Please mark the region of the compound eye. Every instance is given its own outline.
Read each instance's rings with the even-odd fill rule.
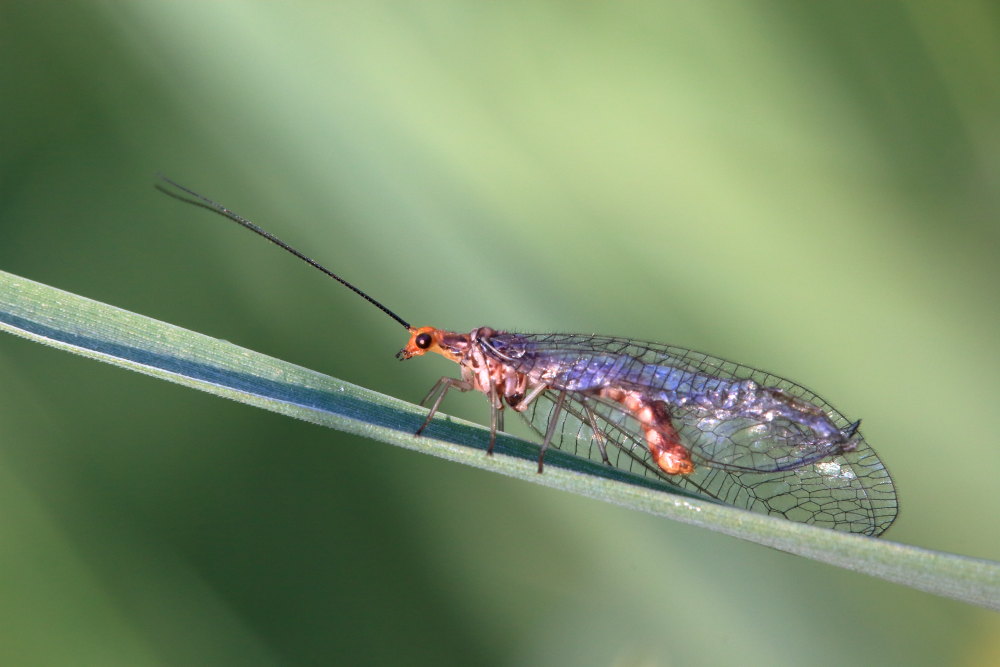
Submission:
[[[421,333],[415,337],[414,342],[417,347],[424,350],[428,349],[431,345],[433,341],[432,336],[427,333]]]

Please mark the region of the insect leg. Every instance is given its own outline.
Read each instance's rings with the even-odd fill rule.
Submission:
[[[607,465],[612,465],[607,455],[606,446],[606,436],[600,429],[597,423],[596,416],[588,401],[581,401],[584,406],[588,424],[594,433],[598,448],[602,457],[602,461]]]
[[[449,377],[442,377],[431,389],[420,404],[425,405],[437,394],[426,418],[420,427],[416,431],[415,435],[420,435],[424,429],[428,426],[448,391],[452,388],[456,388],[460,391],[468,391],[473,388],[471,383],[465,381],[460,379]]]
[[[554,403],[553,409],[549,419],[549,423],[542,443],[538,461],[538,473],[543,473],[543,462],[545,453],[553,437],[559,421],[559,416],[562,411],[566,395],[566,391],[560,391],[558,397]]]
[[[524,398],[513,408],[516,410],[522,412],[528,408],[532,403],[541,393],[549,388],[549,385],[542,383],[532,388],[525,398]]]
[[[503,406],[497,393],[496,386],[491,384],[488,396],[490,404],[491,413],[490,418],[490,435],[489,444],[487,450],[487,455],[492,455],[496,440],[496,435],[498,430],[503,431]]]

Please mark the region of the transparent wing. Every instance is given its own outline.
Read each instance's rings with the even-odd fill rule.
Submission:
[[[599,443],[603,441],[610,464],[717,500],[725,504],[796,521],[859,534],[879,535],[889,527],[898,512],[893,483],[886,469],[856,428],[828,405],[831,417],[849,433],[853,451],[832,455],[815,452],[803,459],[794,447],[775,446],[776,431],[761,431],[756,424],[734,423],[725,425],[730,433],[684,421],[678,426],[682,441],[691,448],[697,468],[689,475],[667,475],[652,462],[638,421],[619,404],[576,392],[568,392],[550,445],[583,457],[602,460]],[[545,391],[521,415],[540,436],[545,433],[555,407],[555,392]],[[747,442],[763,442],[760,453],[745,448]],[[737,445],[718,445],[727,433]],[[781,468],[780,461],[785,459],[790,467]]]
[[[817,418],[798,419],[769,413],[766,409],[753,410],[750,414],[741,414],[736,411],[704,409],[697,405],[677,404],[670,405],[671,420],[696,461],[735,472],[776,472],[792,470],[856,449],[860,441],[855,435],[859,423],[850,424],[842,417],[840,425],[831,416],[832,408],[810,392],[808,398],[791,395],[783,389],[758,388],[757,393],[773,392],[780,401],[801,403],[796,412],[810,412],[820,402],[827,408],[822,414],[822,420],[829,424],[828,434],[818,434],[814,427]]]
[[[664,402],[672,420],[696,460],[734,472],[777,472],[795,469],[850,451],[864,441],[855,437],[856,426],[815,393],[798,384],[765,371],[679,347],[619,338],[571,334],[521,334],[499,333],[488,340],[486,350],[509,367],[551,387],[593,396],[606,387],[637,391],[644,399]]]

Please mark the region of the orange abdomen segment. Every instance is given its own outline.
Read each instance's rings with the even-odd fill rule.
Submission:
[[[695,468],[689,450],[680,442],[679,436],[667,415],[664,420],[659,422],[655,426],[643,427],[644,434],[652,455],[659,468],[671,475],[680,474],[684,475],[691,474]]]
[[[653,459],[659,468],[669,475],[691,474],[695,468],[688,448],[681,443],[679,435],[672,423],[666,404],[661,401],[649,400],[637,391],[614,388],[605,388],[600,391],[599,395],[622,404],[639,422]]]

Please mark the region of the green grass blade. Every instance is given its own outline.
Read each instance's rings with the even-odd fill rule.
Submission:
[[[419,439],[412,434],[427,412],[422,408],[228,343],[5,273],[0,271],[0,329],[45,344],[272,411],[550,487],[557,488],[713,530],[809,558],[984,607],[1000,610],[1000,563],[934,551],[828,530],[756,514],[663,489],[658,483],[554,450],[547,455],[545,474],[536,474],[537,445],[500,434],[495,457],[484,456],[488,435],[484,428],[454,419],[437,419]]]

